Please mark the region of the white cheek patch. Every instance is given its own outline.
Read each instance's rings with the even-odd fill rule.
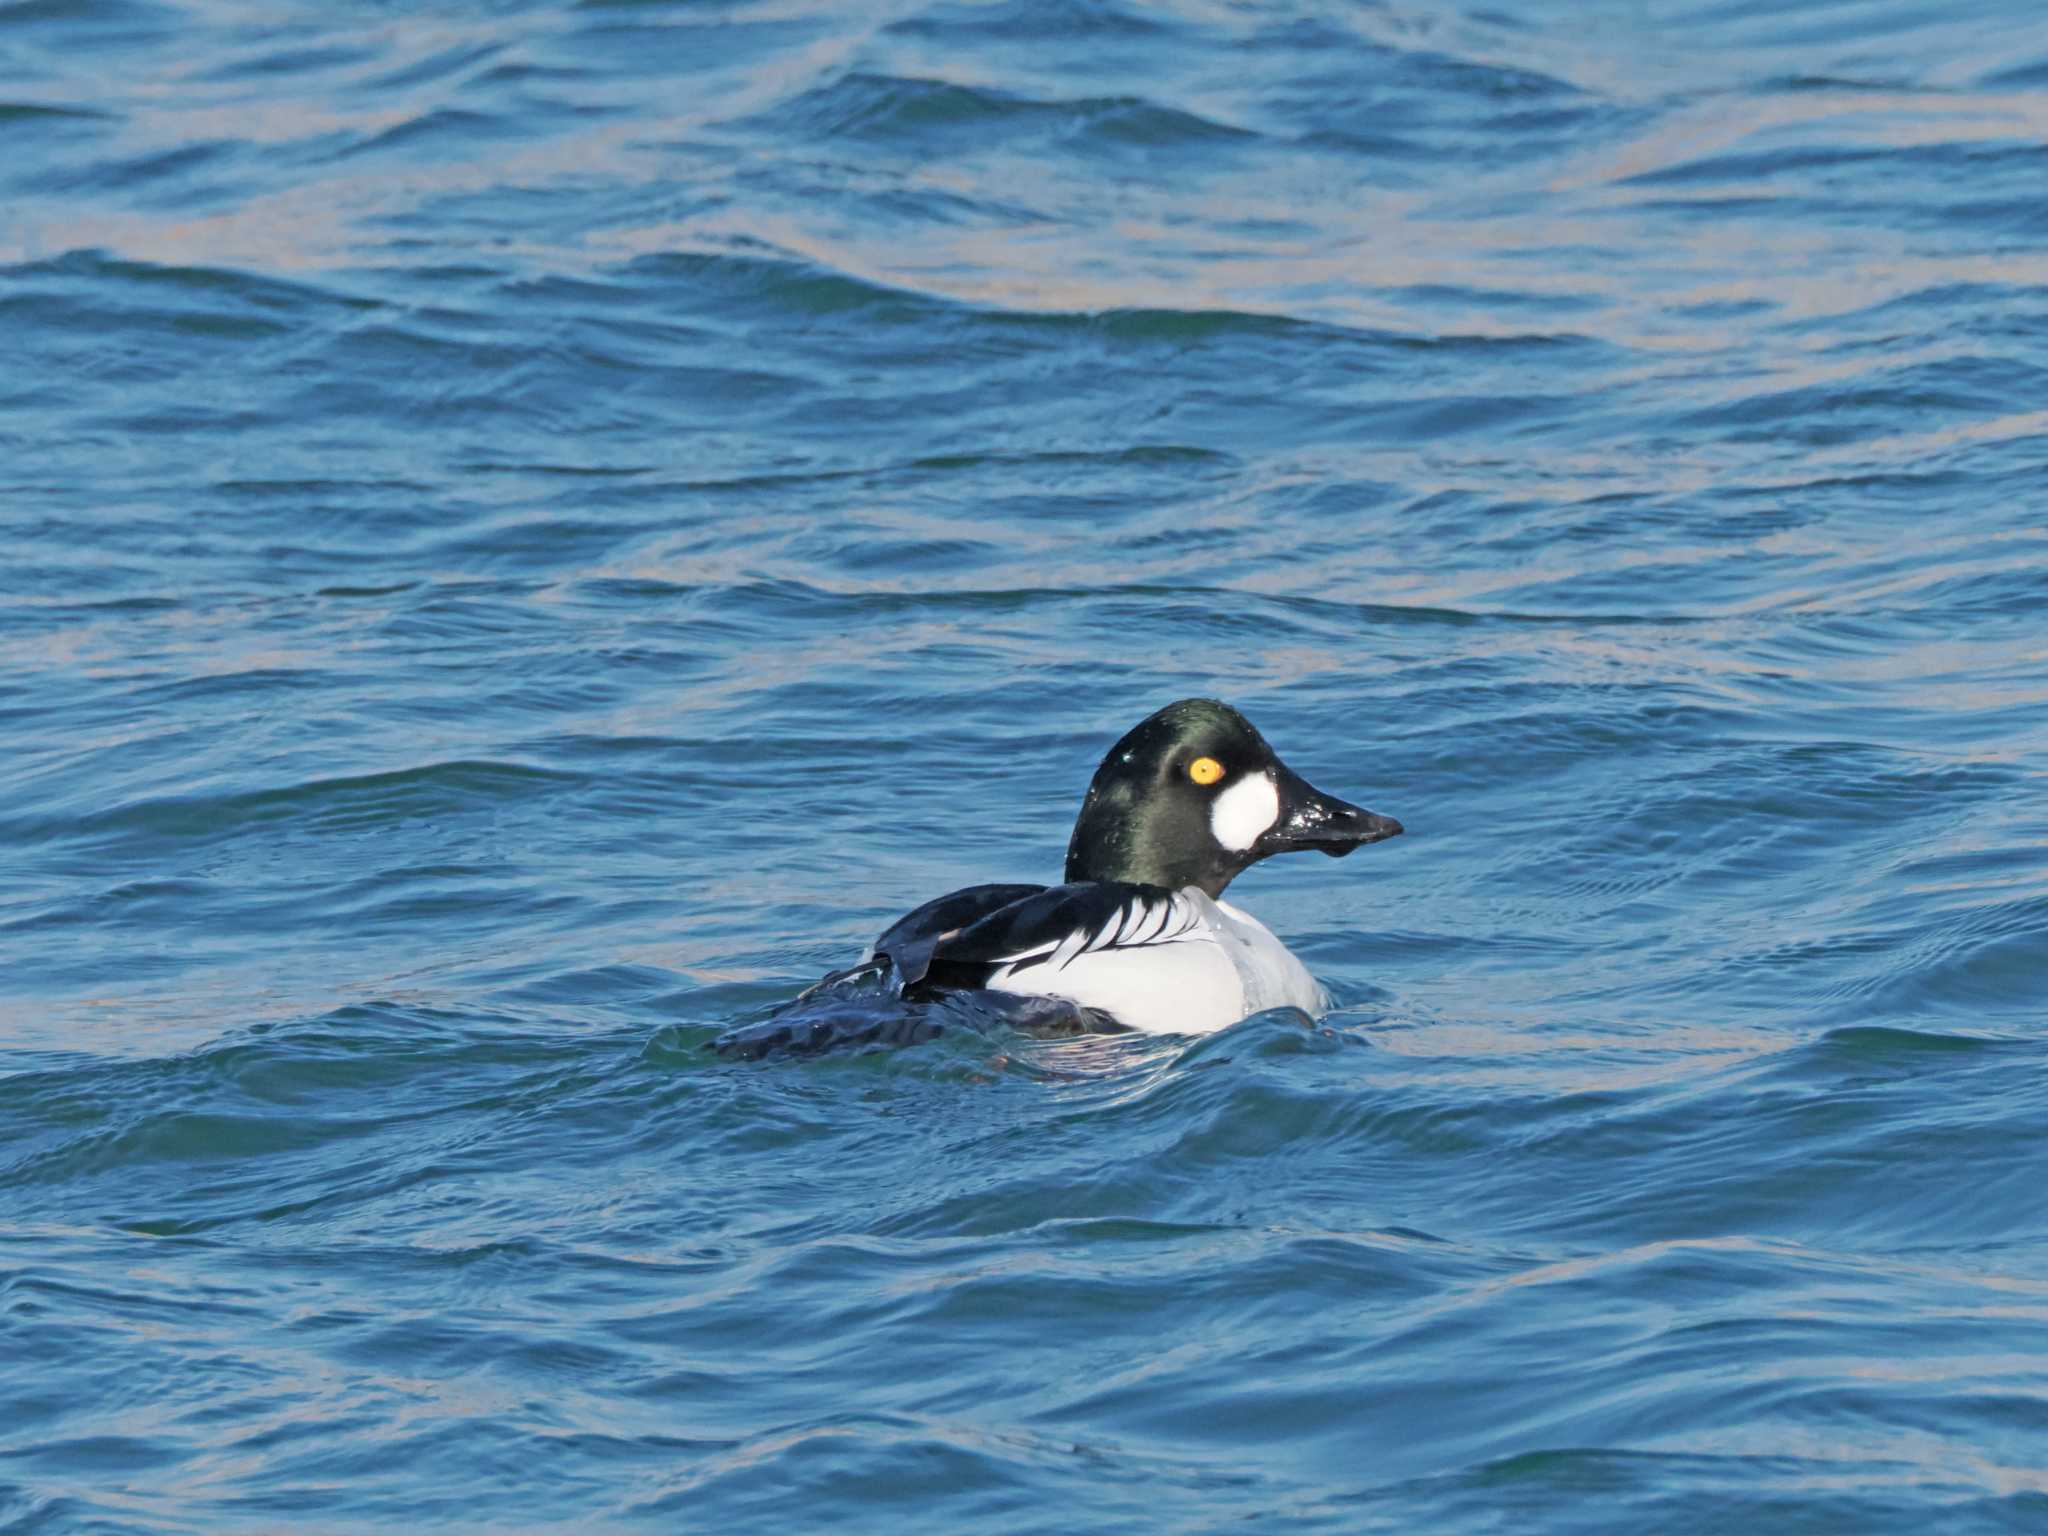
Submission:
[[[1246,851],[1275,823],[1279,814],[1279,794],[1271,774],[1262,772],[1241,779],[1218,795],[1212,805],[1210,818],[1213,835],[1222,846],[1236,852]]]

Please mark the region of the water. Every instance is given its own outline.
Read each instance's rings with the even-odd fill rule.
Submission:
[[[916,1531],[2006,1531],[2048,1527],[2048,21],[2033,0],[1416,4],[342,4],[7,0],[0,46],[0,1525],[15,1531],[606,1527]],[[1403,820],[1409,835],[1344,860],[1276,859],[1232,887],[1334,990],[1333,1016],[1264,1015],[1214,1037],[1036,1041],[967,1025],[905,1051],[725,1063],[707,1043],[843,963],[905,908],[960,883],[1053,878],[1082,788],[1107,742],[1163,701],[1199,692],[1235,701],[1312,783]]]

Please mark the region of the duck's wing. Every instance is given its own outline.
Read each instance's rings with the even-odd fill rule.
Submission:
[[[924,980],[934,952],[989,916],[1046,892],[1045,886],[1022,884],[990,884],[963,888],[923,904],[894,923],[875,941],[870,961],[841,976],[853,974],[886,958],[901,987],[909,988]]]
[[[1072,886],[988,885],[965,888],[924,904],[888,927],[862,963],[827,976],[769,1017],[724,1032],[711,1043],[720,1055],[750,1059],[777,1051],[806,1054],[854,1044],[906,1045],[930,1039],[948,1027],[925,1003],[945,992],[979,988],[994,974],[1051,957],[1063,942],[1070,953],[1140,942],[1142,935],[1174,932],[1173,894],[1154,887],[1087,883]],[[1105,1014],[1053,997],[985,998],[984,1003],[1022,1032],[1040,1036],[1123,1032],[1125,1027]]]
[[[982,987],[1000,977],[1045,966],[1057,972],[1082,954],[1146,947],[1187,937],[1199,928],[1202,917],[1194,904],[1161,887],[1119,882],[1080,882],[1037,890],[1002,905],[952,932],[939,935],[926,954],[918,980],[937,987]]]

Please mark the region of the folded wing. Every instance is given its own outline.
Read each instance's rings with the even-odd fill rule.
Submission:
[[[1201,916],[1188,901],[1159,887],[1111,882],[1084,882],[1036,890],[990,909],[968,923],[932,936],[929,946],[916,951],[924,966],[913,983],[905,969],[905,983],[936,990],[983,987],[1034,972],[1033,982],[1046,982],[1082,956],[1171,944],[1197,935]]]

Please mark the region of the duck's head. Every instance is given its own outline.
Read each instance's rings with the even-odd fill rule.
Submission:
[[[1093,777],[1070,843],[1065,872],[1066,881],[1128,881],[1175,889],[1195,885],[1214,899],[1242,869],[1274,853],[1313,848],[1335,857],[1403,832],[1402,824],[1319,792],[1282,763],[1256,729],[1237,710],[1214,700],[1188,699],[1168,705],[1133,728],[1112,747]]]

